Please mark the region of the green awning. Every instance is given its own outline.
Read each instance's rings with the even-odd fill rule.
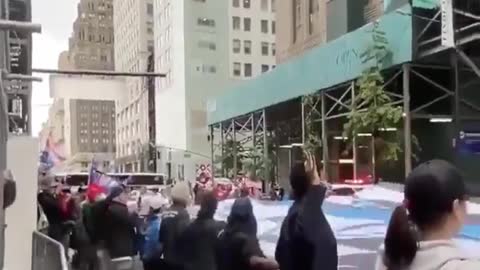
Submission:
[[[432,9],[436,8],[440,6],[440,0],[413,0],[412,3],[413,7],[420,8],[428,9]]]
[[[373,26],[371,23],[331,42],[321,45],[286,63],[279,65],[273,70],[254,79],[244,82],[239,85],[227,90],[221,95],[209,102],[208,124],[217,123],[249,113],[286,101],[343,83],[358,77],[371,63],[361,64],[360,55],[367,47],[372,45],[372,37],[370,32]],[[411,9],[410,5],[406,5],[399,11],[392,12],[381,17],[379,21],[379,28],[385,32],[393,54],[390,66],[412,61],[412,28]]]

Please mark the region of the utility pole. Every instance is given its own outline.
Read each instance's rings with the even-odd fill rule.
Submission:
[[[0,93],[0,173],[6,169],[7,163],[7,144],[9,133],[9,126],[8,97],[6,91],[6,82],[19,83],[37,81],[40,79],[24,74],[19,74],[11,73],[10,62],[10,43],[9,36],[11,31],[28,35],[41,32],[41,25],[32,23],[27,21],[20,21],[10,20],[9,9],[9,0],[1,0],[0,5]],[[3,206],[4,198],[4,188],[5,180],[0,176],[0,270],[4,268],[5,244],[5,211]],[[27,48],[27,54],[31,53],[31,48]],[[25,13],[30,13],[26,9]],[[24,19],[31,20],[28,17]],[[29,66],[32,63],[28,61]]]

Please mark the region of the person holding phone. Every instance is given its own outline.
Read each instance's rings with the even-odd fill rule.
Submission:
[[[333,232],[322,210],[322,205],[328,190],[328,185],[326,181],[320,177],[317,166],[315,157],[310,153],[304,151],[304,162],[300,162],[294,165],[290,173],[290,183],[292,187],[294,199],[294,203],[290,208],[287,215],[282,223],[281,232],[276,248],[275,257],[279,264],[281,270],[292,270],[296,269],[309,270],[337,270],[338,264],[337,243]]]

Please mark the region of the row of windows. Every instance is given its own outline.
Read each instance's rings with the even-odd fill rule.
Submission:
[[[215,20],[206,18],[198,18],[197,21],[197,25],[202,26],[211,27],[215,27]]]
[[[94,144],[99,144],[101,142],[104,144],[109,144],[110,142],[110,140],[105,138],[104,139],[92,138],[90,142]],[[89,142],[90,141],[86,138],[82,138],[84,137],[80,138],[80,143],[83,144],[88,144]]]
[[[270,3],[270,10],[273,12],[275,12],[275,0],[261,0],[261,2],[260,7],[262,11],[268,11],[269,9],[269,1]],[[252,8],[251,7],[251,0],[232,0],[232,6],[236,8],[239,8],[240,6],[240,2],[242,2],[242,7],[248,9]],[[258,0],[254,0],[254,2],[258,2]]]
[[[109,134],[109,130],[107,129],[100,130],[96,129],[92,130],[90,130],[90,133],[93,134],[102,134],[106,135]],[[80,132],[80,134],[84,134],[85,135],[89,134],[89,130],[85,129],[81,129]]]
[[[236,62],[234,63],[233,64],[233,74],[235,77],[239,77],[242,76],[242,63]],[[243,66],[243,76],[246,77],[251,77],[252,75],[252,64],[250,63],[244,63]],[[262,74],[263,73],[269,71],[270,69],[270,66],[266,64],[262,64],[261,67]],[[271,68],[272,69],[276,68],[274,64]]]
[[[216,51],[216,45],[213,41],[201,40],[198,43],[198,47],[202,49],[206,49],[214,51],[215,49]]]
[[[262,33],[269,34],[267,33],[275,34],[276,32],[276,25],[275,21],[271,21],[271,23],[270,24],[269,20],[262,19],[261,21],[260,19],[260,30]],[[241,18],[237,16],[233,16],[232,19],[232,26],[233,30],[241,30]],[[245,17],[243,19],[243,30],[247,32],[251,32],[252,25],[251,18]]]
[[[275,56],[276,54],[276,48],[275,43],[261,42],[261,47],[260,45],[261,51],[261,55],[265,56],[269,56],[270,55]],[[250,55],[252,51],[252,41],[248,40],[244,40],[243,43],[244,54],[246,54]],[[240,53],[241,51],[241,40],[237,39],[233,39],[232,47],[233,53]],[[271,49],[271,54],[270,51],[270,47]]]

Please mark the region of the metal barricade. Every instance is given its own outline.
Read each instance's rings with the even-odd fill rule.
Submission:
[[[69,269],[64,246],[59,242],[38,231],[34,231],[32,237],[32,270],[69,270]]]

